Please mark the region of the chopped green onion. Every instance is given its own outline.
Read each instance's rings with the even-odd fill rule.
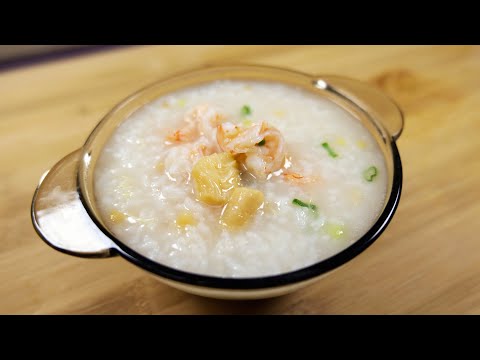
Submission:
[[[325,229],[327,233],[330,237],[334,239],[338,239],[342,237],[343,236],[345,232],[344,225],[340,224],[332,223],[326,223],[325,225]]]
[[[264,146],[265,144],[265,139],[263,139],[263,140],[256,144],[256,146]]]
[[[252,111],[250,107],[248,105],[244,105],[241,109],[241,112],[243,116],[251,115]]]
[[[330,146],[327,142],[323,142],[325,143],[322,143],[322,147],[328,152],[329,156],[333,157],[331,158],[336,158],[338,155]]]
[[[250,119],[246,119],[242,121],[243,126],[248,127],[252,126],[253,124],[253,123]]]
[[[313,204],[310,203],[308,204],[300,200],[295,198],[296,199],[293,199],[292,203],[299,206],[304,207],[310,208],[311,210],[315,211],[317,210],[317,206]]]
[[[375,176],[376,177],[378,175],[378,171],[376,167],[375,166],[371,166],[363,172],[363,176],[366,181],[372,182]]]

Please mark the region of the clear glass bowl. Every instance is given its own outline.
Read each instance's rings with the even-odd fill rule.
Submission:
[[[403,180],[401,160],[395,141],[401,134],[403,127],[403,115],[398,106],[382,92],[365,83],[338,76],[314,76],[286,69],[261,66],[242,65],[209,67],[174,76],[157,82],[133,94],[114,107],[98,124],[87,139],[83,147],[66,156],[42,176],[33,198],[31,212],[33,225],[42,239],[52,247],[67,254],[84,257],[107,257],[119,255],[167,284],[194,294],[225,299],[250,299],[277,296],[290,292],[314,282],[350,260],[362,252],[377,239],[387,226],[394,214],[399,202]],[[297,86],[331,100],[357,118],[368,130],[377,142],[384,156],[388,174],[388,190],[382,212],[369,230],[349,247],[331,257],[304,268],[278,275],[246,278],[224,278],[191,273],[175,269],[150,260],[128,247],[113,235],[103,221],[96,204],[93,186],[95,165],[104,145],[118,125],[139,108],[161,96],[180,89],[222,79],[253,80],[278,82]]]

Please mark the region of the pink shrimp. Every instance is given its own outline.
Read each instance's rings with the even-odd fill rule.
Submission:
[[[185,142],[191,142],[196,140],[202,136],[206,138],[211,145],[216,148],[217,147],[216,136],[216,128],[221,122],[223,118],[216,109],[208,105],[201,105],[196,107],[188,113],[186,115],[184,119],[186,125],[182,128],[175,131],[167,136],[167,140],[172,143]]]
[[[283,178],[288,181],[295,184],[303,184],[312,183],[320,181],[320,177],[316,176],[305,176],[295,172],[286,172],[282,173]]]
[[[245,154],[244,156],[237,158],[242,160],[247,170],[251,172],[254,176],[261,178],[266,178],[268,174],[281,169],[285,161],[285,148],[283,136],[277,129],[264,122],[246,128],[226,122],[217,126],[217,141],[220,147],[223,151],[227,151],[234,155]]]

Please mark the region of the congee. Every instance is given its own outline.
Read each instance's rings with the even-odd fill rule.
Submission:
[[[118,239],[139,253],[159,263],[188,272],[224,277],[254,277],[278,274],[299,269],[336,254],[360,238],[373,224],[382,210],[387,190],[387,176],[383,154],[374,139],[358,120],[337,105],[308,91],[280,83],[228,80],[221,80],[168,94],[144,106],[119,125],[105,146],[95,168],[94,183],[96,200],[105,224]]]

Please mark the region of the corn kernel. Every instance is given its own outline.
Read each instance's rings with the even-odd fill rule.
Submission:
[[[336,140],[336,144],[340,146],[342,146],[346,145],[346,140],[342,137],[338,137]]]
[[[195,218],[191,212],[189,211],[185,211],[180,213],[179,213],[175,221],[177,226],[180,227],[184,228],[185,227],[188,225],[196,225],[197,222]]]
[[[163,172],[165,168],[165,166],[163,162],[159,162],[156,166],[155,169],[160,172]]]
[[[358,148],[363,149],[365,149],[367,147],[367,143],[363,140],[358,140],[356,143]]]
[[[117,224],[122,222],[127,218],[126,214],[123,213],[117,210],[112,210],[110,214],[110,220],[115,223]]]

